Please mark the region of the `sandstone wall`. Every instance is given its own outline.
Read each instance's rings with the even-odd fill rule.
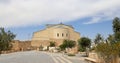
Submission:
[[[24,51],[30,49],[31,49],[31,41],[23,41],[15,40],[12,42],[12,46],[11,50],[16,51]]]

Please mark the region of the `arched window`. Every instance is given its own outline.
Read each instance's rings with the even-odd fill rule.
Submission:
[[[59,33],[57,33],[57,37],[59,37]]]

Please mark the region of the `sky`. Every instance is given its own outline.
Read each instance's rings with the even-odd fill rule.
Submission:
[[[102,34],[105,38],[109,35],[107,34],[111,34],[113,33],[112,28],[112,22],[115,17],[120,17],[120,0],[0,0],[0,27],[4,27],[7,30],[11,30],[15,35],[16,33],[16,40],[31,40],[33,33],[34,32],[44,29],[46,24],[58,24],[61,22],[68,25],[72,25],[78,33],[79,31],[81,35],[81,36],[85,36],[90,38],[93,39],[94,39],[97,33],[98,33]]]

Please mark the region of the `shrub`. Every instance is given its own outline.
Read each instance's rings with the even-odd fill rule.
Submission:
[[[55,47],[55,42],[51,41],[49,46],[51,47]]]
[[[96,49],[95,49],[99,56],[100,59],[101,57],[101,60],[105,63],[111,63],[115,60],[117,60],[115,59],[119,56],[120,46],[120,42],[118,42],[116,43],[111,44],[107,43],[101,43],[96,46]],[[116,63],[118,62],[113,62]]]

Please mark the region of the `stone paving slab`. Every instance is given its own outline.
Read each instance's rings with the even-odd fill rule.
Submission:
[[[24,52],[18,52],[6,54],[2,54],[0,57],[0,63],[86,63],[84,62],[86,61],[82,60],[81,59],[81,57],[72,57],[71,58],[68,56],[64,56],[64,54],[60,53],[51,53],[47,52],[35,51],[26,51]],[[79,58],[80,58],[79,60],[78,58]]]

